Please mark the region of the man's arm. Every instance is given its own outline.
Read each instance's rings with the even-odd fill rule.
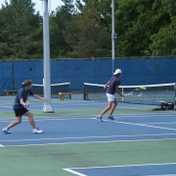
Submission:
[[[23,101],[22,97],[20,100],[20,104],[23,106],[29,107],[29,105]]]
[[[109,81],[104,85],[104,89],[106,89],[110,83],[110,81]]]
[[[118,86],[116,86],[116,91],[121,97],[125,97],[124,96],[120,90],[119,91]]]
[[[33,94],[34,97],[45,102],[47,101],[46,98],[44,98],[36,94]]]

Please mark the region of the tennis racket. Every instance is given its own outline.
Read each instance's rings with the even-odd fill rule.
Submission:
[[[126,94],[123,95],[125,96],[129,96],[138,97],[142,95],[142,90],[140,89],[136,89],[138,88],[135,89],[130,92]]]
[[[146,87],[142,87],[144,86],[137,88],[134,89],[130,92],[126,94],[123,95],[125,96],[129,96],[136,97],[140,97],[143,93],[142,89],[143,90],[147,90]]]

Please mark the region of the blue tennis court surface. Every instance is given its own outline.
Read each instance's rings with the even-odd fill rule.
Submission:
[[[103,142],[116,141],[153,140],[172,139],[176,139],[176,124],[175,115],[173,114],[162,115],[156,115],[119,115],[115,121],[110,121],[105,119],[105,122],[97,122],[94,116],[81,117],[61,118],[54,118],[36,119],[36,123],[40,126],[41,129],[44,129],[44,134],[38,135],[32,134],[30,126],[27,119],[23,119],[23,124],[21,124],[11,130],[12,134],[9,135],[3,134],[1,136],[0,144],[5,146],[18,145],[24,145],[47,144],[69,143],[94,142]],[[1,129],[12,121],[10,120],[1,120],[0,127]]]
[[[124,104],[120,103],[116,110],[114,115],[115,121],[109,121],[107,118],[107,114],[104,118],[104,122],[98,122],[96,119],[96,115],[106,106],[106,102],[77,101],[59,102],[54,102],[53,106],[57,113],[49,114],[44,114],[41,112],[43,105],[37,102],[32,102],[30,109],[34,114],[36,125],[45,131],[43,134],[33,134],[27,118],[23,117],[23,123],[11,129],[12,134],[8,135],[1,133],[0,136],[0,147],[29,146],[36,146],[41,145],[45,146],[50,145],[56,145],[86,144],[90,145],[96,143],[104,144],[105,143],[120,143],[122,142],[129,143],[145,141],[175,141],[176,137],[176,115],[175,111],[161,112],[152,112],[150,106],[144,110],[143,105]],[[78,176],[176,176],[176,163],[167,162],[161,161],[161,163],[154,163],[134,165],[123,165],[119,164],[111,165],[88,167],[68,167],[66,166],[63,172]],[[3,115],[10,113],[9,118],[0,118],[0,129],[8,125],[13,119],[13,111],[9,102],[0,105],[0,111],[2,108]]]
[[[78,176],[176,176],[176,163],[167,163],[165,164],[159,164],[137,165],[117,166],[101,167],[83,168],[65,168],[64,170]]]

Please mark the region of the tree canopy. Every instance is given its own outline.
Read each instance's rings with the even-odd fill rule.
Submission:
[[[51,58],[70,58],[74,57],[81,58],[104,57],[111,57],[111,0],[62,0],[64,5],[55,8],[57,9],[50,14],[50,38]],[[117,32],[118,36],[115,43],[116,53],[116,57],[121,56],[165,56],[176,55],[176,0],[119,0],[115,2],[115,31]],[[43,56],[43,33],[42,14],[35,11],[35,4],[30,0],[10,0],[10,3],[5,2],[0,9],[0,24],[1,28],[0,33],[0,59],[41,59]]]
[[[15,58],[28,59],[33,58],[37,58],[42,56],[42,34],[41,23],[42,23],[40,14],[39,13],[35,14],[34,5],[30,0],[22,1],[24,0],[11,0],[10,4],[6,2],[2,7],[0,11],[0,24],[1,28],[0,33],[0,59]]]

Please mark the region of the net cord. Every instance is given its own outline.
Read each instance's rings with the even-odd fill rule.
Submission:
[[[156,84],[142,85],[121,85],[118,87],[123,89],[124,88],[133,88],[146,87],[146,88],[149,87],[160,87],[171,86],[175,86],[176,83],[164,83],[160,84]],[[87,83],[85,81],[84,86],[91,86],[100,87],[104,87],[104,84],[101,84]]]
[[[51,84],[51,88],[53,86],[54,87],[55,86],[59,86],[70,85],[70,82],[66,82],[62,83],[57,83]],[[38,87],[43,87],[45,85],[41,84],[35,84],[35,83],[31,85]]]
[[[153,84],[145,85],[147,84],[143,85],[120,85],[119,88],[121,88],[122,94],[124,94],[124,89],[128,89],[129,87],[129,89],[134,88],[144,87],[148,88],[153,87],[151,88],[158,87],[158,88],[161,87],[173,86],[175,91],[175,95],[174,100],[176,106],[176,83],[163,83],[161,84]],[[85,86],[101,87],[103,88],[104,86],[104,84],[100,84],[90,83],[85,82],[84,84],[83,82],[83,92],[85,97],[86,92],[85,90]],[[122,101],[123,103],[125,98],[123,97],[122,97]]]

